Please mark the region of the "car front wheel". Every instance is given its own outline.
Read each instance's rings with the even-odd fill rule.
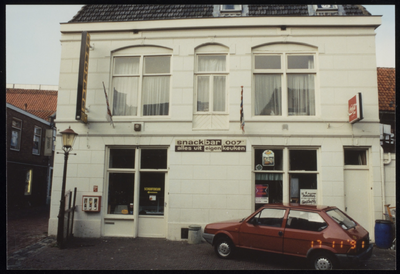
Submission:
[[[231,240],[227,237],[222,237],[218,239],[217,240],[214,247],[215,249],[216,254],[221,258],[227,259],[232,257],[235,247]]]
[[[312,255],[310,259],[312,266],[315,270],[329,270],[336,269],[337,267],[337,265],[336,258],[332,255],[326,252],[317,252]]]

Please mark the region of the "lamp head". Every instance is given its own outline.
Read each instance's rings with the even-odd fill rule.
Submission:
[[[63,142],[63,148],[72,149],[72,147],[76,138],[77,135],[79,135],[75,132],[69,127],[69,128],[61,132],[60,132],[62,136]]]

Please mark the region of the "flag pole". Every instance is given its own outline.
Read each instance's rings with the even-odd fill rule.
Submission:
[[[106,117],[108,121],[112,124],[113,128],[115,128],[112,118],[112,116],[109,105],[108,97],[106,92],[106,88],[105,87],[104,82],[102,82],[104,90],[104,92],[106,100],[107,108],[107,112]]]
[[[241,95],[240,112],[240,128],[242,129],[242,133],[245,133],[245,128],[244,130],[245,123],[244,119],[243,102],[243,86],[241,86]]]

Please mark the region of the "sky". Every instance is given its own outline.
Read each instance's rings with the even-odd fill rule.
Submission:
[[[82,5],[6,5],[6,82],[9,84],[25,84],[58,85],[61,54],[61,42],[60,23],[65,23],[72,19],[75,14],[79,11]],[[382,20],[382,25],[376,30],[377,67],[395,67],[395,5],[363,5],[373,15],[383,15]]]

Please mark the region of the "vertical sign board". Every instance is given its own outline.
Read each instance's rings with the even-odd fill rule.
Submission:
[[[363,119],[363,113],[362,102],[362,98],[361,93],[358,93],[358,94],[351,98],[348,102],[348,106],[349,122],[350,123],[352,124],[357,122]]]
[[[82,34],[81,46],[80,57],[79,70],[78,79],[77,98],[76,111],[76,115],[75,119],[87,123],[87,114],[85,113],[86,103],[87,84],[88,74],[89,55],[90,43],[90,36],[85,30]]]

